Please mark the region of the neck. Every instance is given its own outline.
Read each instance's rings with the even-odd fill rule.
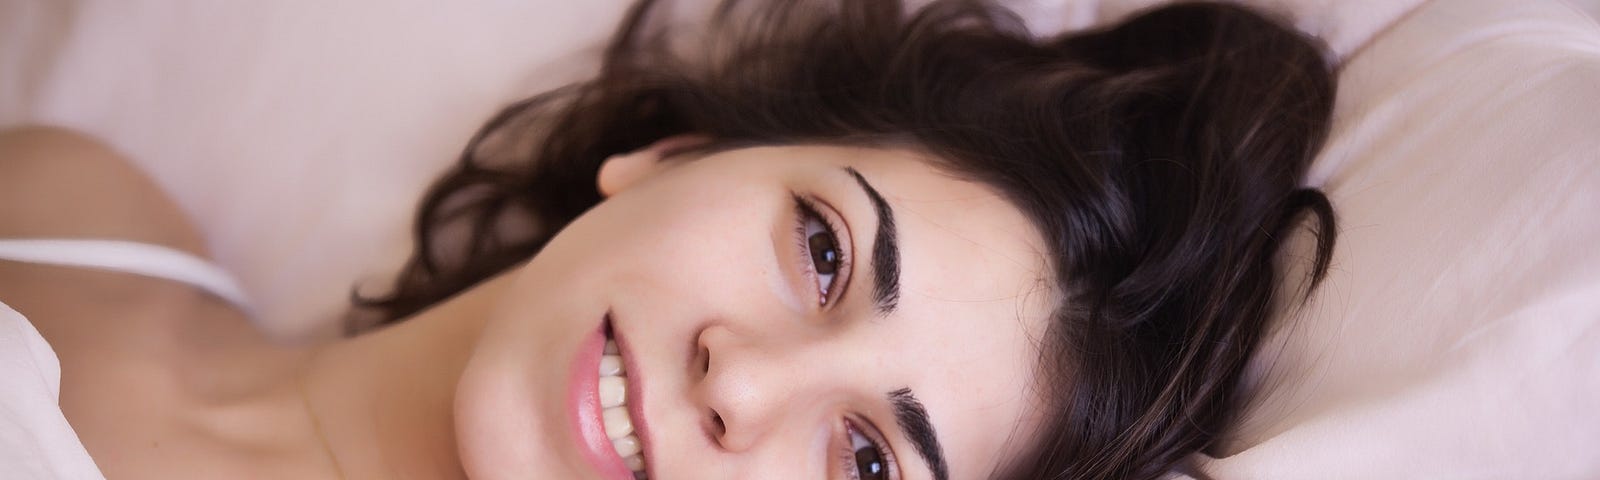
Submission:
[[[299,380],[304,390],[304,408],[308,408],[329,456],[343,478],[464,478],[455,441],[453,402],[457,383],[479,334],[491,300],[506,283],[504,275],[485,282],[449,300],[390,327],[350,339],[315,347]]]

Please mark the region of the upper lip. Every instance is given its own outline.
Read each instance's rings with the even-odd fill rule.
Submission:
[[[626,403],[633,425],[635,437],[639,439],[641,450],[640,456],[644,459],[646,475],[650,478],[655,478],[652,469],[654,461],[651,450],[653,443],[650,438],[650,431],[644,413],[643,402],[645,398],[643,386],[643,376],[629,343],[612,318],[607,317],[611,324],[612,336],[617,345],[624,366],[626,386]]]

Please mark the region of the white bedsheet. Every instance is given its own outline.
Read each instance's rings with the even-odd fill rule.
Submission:
[[[11,480],[95,480],[103,477],[59,409],[60,366],[54,351],[26,318],[0,301],[0,478]]]

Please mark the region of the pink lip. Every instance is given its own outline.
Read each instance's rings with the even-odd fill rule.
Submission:
[[[570,400],[573,407],[573,424],[582,442],[584,459],[606,480],[633,480],[633,475],[613,447],[604,429],[597,387],[598,383],[599,360],[604,351],[606,321],[602,323],[585,339],[579,349],[570,374]],[[629,384],[630,396],[634,395],[633,386]],[[625,365],[625,369],[631,369],[631,365]]]

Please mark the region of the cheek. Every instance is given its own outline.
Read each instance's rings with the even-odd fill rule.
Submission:
[[[687,184],[645,185],[603,203],[573,222],[550,242],[543,251],[516,272],[507,292],[498,301],[475,352],[459,416],[485,428],[475,436],[483,463],[493,465],[542,463],[551,459],[530,460],[524,450],[508,451],[503,445],[525,445],[529,439],[569,438],[561,419],[549,416],[562,402],[565,359],[574,355],[576,342],[607,309],[614,309],[637,337],[654,337],[666,343],[690,339],[696,327],[709,319],[770,318],[779,304],[799,305],[793,284],[787,281],[780,262],[797,260],[778,257],[792,253],[792,227],[785,227],[791,207],[787,190],[730,180],[719,187],[702,188]]]
[[[657,185],[612,199],[569,227],[546,253],[570,261],[582,259],[564,268],[569,276],[589,279],[581,288],[589,295],[607,296],[624,303],[645,302],[652,310],[671,309],[701,315],[723,313],[740,302],[777,298],[788,304],[798,305],[798,299],[779,266],[792,232],[782,227],[787,211],[788,192],[780,189],[755,186],[753,182],[728,182],[703,186],[689,183]]]
[[[467,428],[462,432],[463,450],[481,470],[530,468],[535,472],[573,456],[575,441],[564,418],[567,367],[580,340],[609,308],[636,321],[636,335],[666,339],[687,339],[694,326],[707,319],[749,316],[753,309],[770,306],[775,292],[793,292],[784,278],[774,246],[787,213],[788,191],[747,181],[726,181],[702,187],[685,182],[642,185],[594,208],[563,230],[538,255],[516,271],[506,291],[496,302],[459,391],[457,416]],[[570,475],[555,475],[548,478],[574,478]]]

